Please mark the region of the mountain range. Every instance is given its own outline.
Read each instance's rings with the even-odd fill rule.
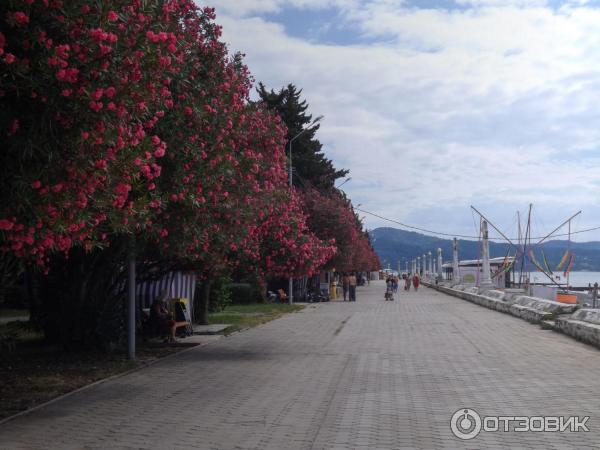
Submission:
[[[437,248],[441,248],[444,262],[452,261],[452,239],[443,239],[419,233],[394,228],[382,227],[370,231],[370,235],[373,246],[379,256],[384,268],[398,269],[400,262],[400,268],[404,271],[406,261],[410,262],[414,259],[430,251],[436,255]],[[542,248],[551,268],[553,271],[569,246],[575,256],[571,271],[600,271],[600,242],[570,242],[566,240],[551,240],[534,247],[537,260],[542,261],[540,249]],[[478,259],[480,255],[480,245],[479,241],[458,239],[459,260]],[[490,257],[504,257],[511,247],[509,243],[490,242]],[[515,251],[511,249],[509,254],[514,255]]]

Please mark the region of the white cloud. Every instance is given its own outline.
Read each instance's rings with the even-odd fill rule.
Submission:
[[[455,0],[457,4],[464,5],[479,7],[500,6],[500,7],[511,6],[525,7],[542,6],[546,6],[548,2],[545,0]],[[587,1],[585,0],[578,0],[581,1]]]
[[[548,226],[577,207],[585,209],[582,224],[600,222],[599,194],[600,132],[600,33],[600,11],[567,2],[571,6],[555,9],[546,8],[541,1],[502,1],[469,1],[478,8],[462,10],[427,10],[402,7],[400,2],[304,1],[294,5],[307,8],[339,6],[347,25],[371,40],[362,45],[326,45],[288,36],[283,25],[272,23],[254,14],[288,6],[286,1],[245,2],[245,13],[232,13],[234,1],[217,1],[218,22],[224,26],[224,38],[233,50],[243,51],[254,78],[276,89],[291,82],[302,88],[314,114],[325,114],[319,135],[328,155],[338,166],[351,169],[352,181],[343,186],[355,203],[380,214],[430,227],[436,226],[460,233],[471,219],[470,203],[504,214],[534,201]],[[440,211],[455,211],[453,216],[440,221]],[[367,218],[368,227],[386,225],[381,221]]]
[[[299,9],[324,9],[334,7],[345,9],[348,8],[355,8],[360,2],[360,0],[241,0],[219,0],[212,2],[210,6],[217,6],[219,10],[224,14],[235,17],[243,17],[251,14],[270,13],[277,13],[286,7],[293,7]]]

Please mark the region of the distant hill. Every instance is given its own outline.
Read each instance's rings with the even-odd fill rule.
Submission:
[[[391,269],[397,269],[400,261],[402,271],[405,266],[405,261],[409,261],[430,251],[434,254],[439,246],[442,250],[444,262],[450,261],[452,257],[452,239],[442,239],[422,234],[388,227],[374,229],[370,233],[374,248],[386,268],[389,262]],[[591,242],[577,243],[571,242],[571,248],[575,255],[572,270],[587,271],[600,271],[600,242]],[[564,240],[545,241],[541,246],[548,260],[552,270],[556,267],[568,245],[568,241]],[[480,242],[459,239],[459,259],[477,259],[480,254]],[[490,242],[490,257],[501,257],[505,256],[510,246],[506,243]],[[536,251],[536,257],[541,260],[540,251]],[[510,251],[514,256],[514,251]]]

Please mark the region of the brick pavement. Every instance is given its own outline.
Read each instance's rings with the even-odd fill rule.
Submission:
[[[396,302],[383,302],[384,283],[378,282],[358,290],[356,303],[333,302],[314,306],[253,329],[192,350],[123,377],[93,387],[0,426],[0,448],[5,449],[284,449],[398,449],[477,448],[597,448],[600,443],[600,351],[564,336],[517,319],[429,289],[397,294]],[[460,441],[451,434],[449,424],[451,415],[461,407],[473,408],[483,415],[590,415],[590,433],[483,433],[471,441]]]

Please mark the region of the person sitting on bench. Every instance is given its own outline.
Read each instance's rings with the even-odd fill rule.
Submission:
[[[278,296],[281,303],[285,303],[286,302],[288,298],[287,295],[283,289],[278,289]]]
[[[161,299],[157,299],[152,304],[150,311],[149,324],[150,328],[158,334],[168,334],[167,342],[172,343],[177,342],[175,338],[176,326],[176,321],[171,318]]]

